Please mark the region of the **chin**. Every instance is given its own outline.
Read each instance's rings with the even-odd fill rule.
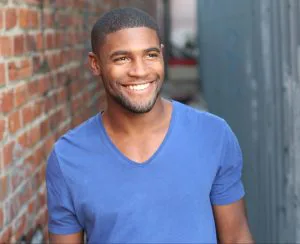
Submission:
[[[158,96],[158,93],[155,97],[145,102],[146,101],[141,102],[135,101],[130,101],[130,99],[126,99],[123,97],[119,97],[118,101],[122,106],[122,107],[131,112],[137,114],[141,114],[150,112],[154,106],[157,100]]]

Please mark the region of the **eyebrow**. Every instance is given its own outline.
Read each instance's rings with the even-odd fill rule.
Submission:
[[[108,57],[112,58],[116,56],[127,55],[131,52],[124,50],[119,50],[114,52]],[[153,51],[160,53],[160,49],[156,47],[153,47],[149,48],[143,51],[146,53]]]

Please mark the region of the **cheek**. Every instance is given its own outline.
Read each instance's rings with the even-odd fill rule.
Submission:
[[[107,73],[108,73],[110,79],[108,80],[112,81],[116,81],[124,79],[125,76],[126,78],[126,68],[122,66],[117,66],[109,68]]]

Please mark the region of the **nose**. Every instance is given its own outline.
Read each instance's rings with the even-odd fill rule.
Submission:
[[[137,77],[146,77],[148,74],[148,69],[147,65],[143,59],[137,59],[133,62],[132,63],[128,73],[130,75],[128,76]]]

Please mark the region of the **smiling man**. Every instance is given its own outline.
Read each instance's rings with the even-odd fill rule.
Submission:
[[[249,230],[244,209],[244,190],[241,182],[242,156],[238,142],[232,131],[224,120],[209,113],[197,111],[178,102],[165,100],[159,95],[164,78],[163,47],[156,22],[143,11],[132,8],[121,8],[108,12],[97,21],[92,30],[92,50],[89,54],[89,62],[92,73],[103,82],[106,93],[107,107],[81,125],[62,136],[55,144],[47,165],[47,182],[50,243],[82,243],[84,231],[89,243],[216,243],[218,238],[222,243],[253,243]]]

